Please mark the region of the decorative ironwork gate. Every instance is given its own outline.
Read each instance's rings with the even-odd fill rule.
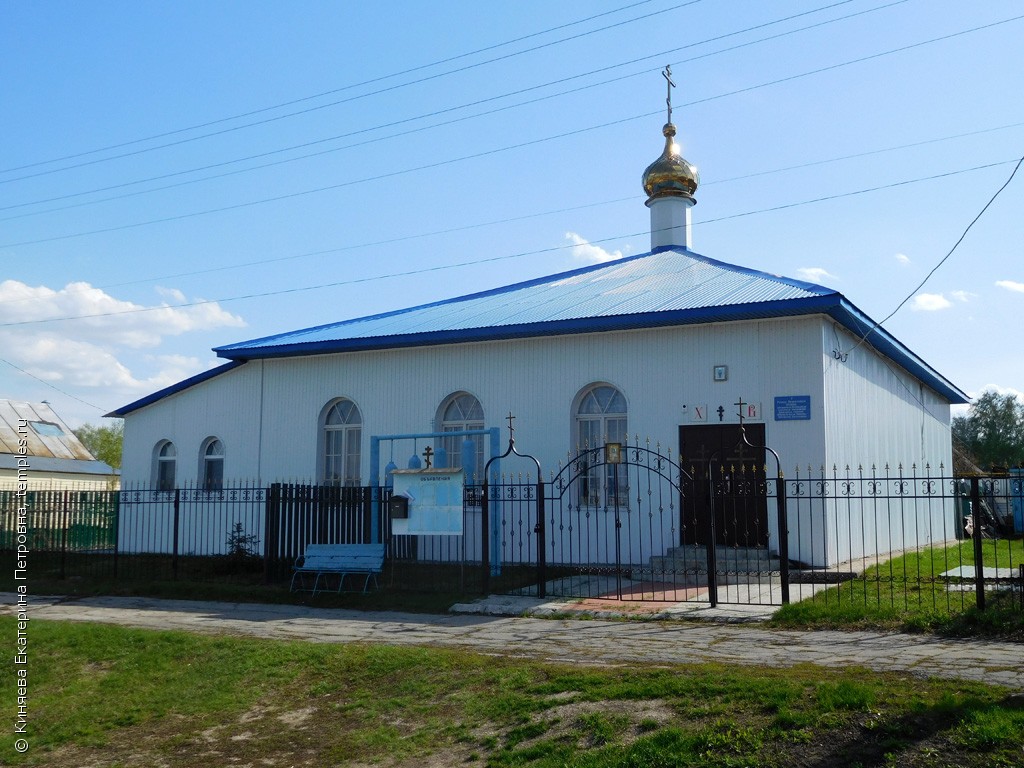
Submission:
[[[517,578],[496,582],[494,588],[549,597],[594,598],[662,602],[718,602],[776,604],[787,601],[784,562],[778,557],[780,524],[766,514],[769,499],[778,497],[778,480],[766,476],[764,463],[726,464],[714,459],[700,466],[634,439],[633,445],[615,443],[583,448],[543,484],[505,479],[491,486],[486,494],[495,511],[487,516],[491,527],[492,576],[517,568]]]

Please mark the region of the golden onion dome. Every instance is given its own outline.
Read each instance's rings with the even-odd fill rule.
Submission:
[[[644,191],[649,195],[648,203],[661,197],[683,197],[692,199],[699,183],[699,175],[696,167],[681,156],[679,146],[675,143],[676,127],[671,123],[667,123],[663,129],[663,134],[666,138],[665,148],[661,156],[645,170],[642,179]]]

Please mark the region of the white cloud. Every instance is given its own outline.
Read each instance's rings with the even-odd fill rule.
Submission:
[[[898,263],[905,265],[910,265],[911,261],[910,257],[903,253],[895,253],[894,257]]]
[[[1012,395],[1024,403],[1024,391],[1010,387],[1007,387],[995,384],[990,384],[980,388],[978,391],[967,393],[971,400],[975,400],[987,391],[994,391],[1000,395]]]
[[[1007,280],[1000,280],[995,283],[996,286],[1015,292],[1024,293],[1024,283]]]
[[[59,290],[7,280],[0,283],[0,342],[6,358],[32,375],[61,387],[99,388],[127,395],[139,394],[163,387],[201,371],[206,367],[198,358],[155,354],[148,357],[149,369],[156,371],[145,378],[138,378],[119,358],[130,349],[158,348],[166,337],[219,328],[245,326],[243,319],[224,310],[216,303],[187,307],[175,307],[164,303],[148,306],[118,299],[84,282],[70,283]],[[180,304],[188,300],[176,289],[161,289],[160,294]],[[54,322],[16,324],[26,321],[49,319]],[[77,317],[82,318],[63,322],[56,318]]]
[[[566,232],[565,239],[573,243],[572,254],[575,259],[591,263],[602,263],[622,258],[622,252],[618,251],[610,252],[590,243],[575,232]]]
[[[803,280],[814,283],[821,283],[826,280],[834,280],[839,279],[823,268],[817,267],[805,267],[796,270],[798,276]]]
[[[187,302],[187,298],[183,292],[178,289],[159,286],[155,286],[155,290],[159,296],[160,295],[169,301],[180,304]]]
[[[245,323],[243,319],[224,310],[216,302],[187,307],[176,307],[166,304],[146,306],[118,299],[84,282],[70,283],[58,291],[44,286],[30,286],[14,280],[0,281],[0,325],[29,322],[29,324],[8,326],[7,331],[17,327],[19,333],[54,332],[69,339],[94,341],[101,344],[137,348],[158,346],[164,336],[175,336],[186,332],[224,327],[243,327]],[[179,291],[162,289],[163,295],[186,299]],[[58,318],[78,318],[73,321],[57,322]],[[52,323],[33,322],[53,319]]]
[[[977,294],[971,293],[966,291],[959,290],[950,292],[950,296],[960,302],[966,303],[977,297]]]
[[[919,311],[936,311],[946,309],[953,305],[943,294],[917,294],[910,305],[912,310]]]

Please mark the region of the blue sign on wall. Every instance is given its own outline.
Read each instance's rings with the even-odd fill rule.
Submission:
[[[774,417],[776,421],[797,420],[811,420],[811,400],[810,396],[785,396],[783,397],[775,397],[774,402]]]

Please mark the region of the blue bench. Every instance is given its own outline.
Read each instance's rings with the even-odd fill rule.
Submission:
[[[290,591],[311,591],[314,595],[321,590],[321,581],[326,586],[329,576],[338,575],[337,592],[341,592],[346,575],[365,576],[363,592],[367,592],[370,579],[379,587],[376,575],[382,572],[385,553],[385,544],[308,544],[303,555],[296,559]],[[311,574],[313,578],[312,588],[308,587],[308,578]]]

